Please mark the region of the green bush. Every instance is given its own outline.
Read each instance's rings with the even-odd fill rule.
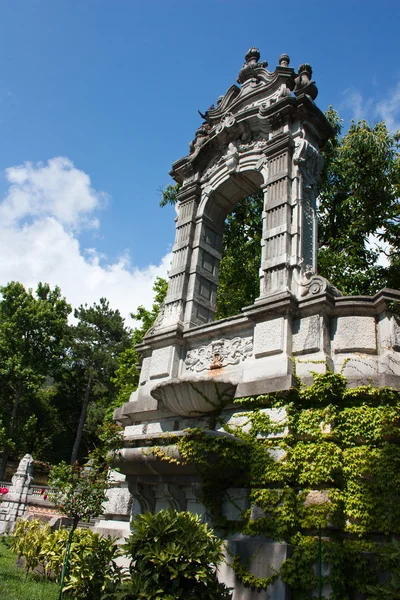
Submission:
[[[121,553],[113,538],[100,536],[88,529],[76,528],[73,535],[66,579],[64,580],[63,591],[66,597],[78,598],[83,600],[101,597],[102,593],[110,586],[117,586],[121,579],[121,569],[116,565],[115,560]],[[37,520],[30,521],[18,520],[12,539],[12,549],[21,557],[25,558],[25,567],[28,571],[39,567],[42,574],[59,582],[64,559],[69,531],[63,528],[52,533],[49,526]]]
[[[231,596],[229,590],[217,580],[215,569],[223,559],[223,543],[206,524],[202,524],[198,516],[187,512],[178,512],[170,509],[156,514],[147,513],[137,516],[132,525],[132,533],[123,551],[132,558],[130,569],[130,581],[121,589],[104,596],[108,599],[131,600],[228,600]]]
[[[41,556],[41,549],[43,544],[51,533],[50,525],[44,523],[38,519],[28,520],[19,519],[16,524],[14,531],[11,537],[11,548],[19,557],[23,557],[25,562],[25,568],[27,572],[31,571],[38,567],[42,563]]]

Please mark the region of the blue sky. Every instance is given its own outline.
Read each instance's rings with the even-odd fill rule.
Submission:
[[[331,103],[348,123],[351,118],[387,119],[392,130],[400,125],[400,58],[398,28],[400,13],[399,0],[349,0],[294,2],[202,0],[2,0],[0,16],[0,285],[14,278],[32,287],[40,279],[59,284],[72,304],[95,301],[103,294],[126,315],[140,303],[150,304],[153,277],[166,272],[174,236],[174,209],[159,209],[159,188],[170,182],[168,172],[173,162],[188,152],[188,145],[201,121],[196,109],[204,110],[234,83],[249,46],[256,45],[273,71],[281,53],[289,53],[292,67],[309,61],[320,92],[316,102],[323,111]]]

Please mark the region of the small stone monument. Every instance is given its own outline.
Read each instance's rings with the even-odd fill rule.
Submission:
[[[7,531],[11,531],[16,523],[17,519],[25,515],[27,511],[27,504],[29,489],[33,481],[33,457],[27,453],[21,460],[15,473],[12,478],[12,485],[10,486],[9,491],[0,505],[0,533]]]

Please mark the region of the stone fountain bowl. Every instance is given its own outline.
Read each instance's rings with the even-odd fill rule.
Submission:
[[[121,448],[113,457],[113,468],[117,468],[125,475],[133,475],[137,476],[144,475],[166,476],[199,475],[198,467],[193,463],[187,463],[180,452],[176,439],[190,435],[188,430],[180,431],[168,432],[153,438],[149,436],[138,436],[137,443],[143,442],[147,439],[147,446]],[[244,444],[243,440],[226,432],[222,432],[211,430],[203,430],[206,436],[212,438],[229,439],[238,444]],[[208,458],[210,467],[218,465],[220,458],[217,451],[209,451]],[[235,475],[240,471],[235,467],[224,468],[221,477],[227,477]],[[153,442],[150,446],[149,441]]]
[[[223,380],[218,380],[210,377],[208,378],[189,378],[171,379],[163,382],[155,386],[151,391],[151,395],[160,402],[172,412],[178,415],[191,417],[211,413],[219,409],[230,402],[233,398],[236,390],[236,384],[231,381]]]
[[[182,475],[193,475],[197,473],[195,466],[190,464],[180,464],[183,459],[180,454],[178,447],[175,445],[170,445],[165,450],[167,455],[178,462],[170,462],[161,458],[151,452],[151,448],[147,447],[125,448],[119,451],[113,459],[113,466],[119,468],[122,473],[126,475],[155,475],[159,476]]]

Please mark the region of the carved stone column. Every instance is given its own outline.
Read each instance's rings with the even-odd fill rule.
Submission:
[[[188,291],[188,286],[191,272],[190,267],[192,263],[193,242],[195,227],[195,219],[201,192],[200,187],[196,184],[188,184],[183,187],[178,195],[178,215],[176,221],[176,232],[175,241],[173,249],[173,258],[169,276],[168,292],[165,300],[162,314],[157,323],[157,328],[164,328],[173,326],[182,322],[183,318],[184,304]]]
[[[292,233],[291,229],[292,221],[291,180],[291,138],[287,135],[286,138],[271,146],[268,150],[268,180],[264,188],[263,239],[261,273],[261,299],[272,295],[290,291],[291,285],[291,247]]]
[[[296,146],[293,158],[293,162],[296,172],[298,183],[298,195],[299,211],[298,234],[299,238],[298,255],[301,261],[301,274],[310,273],[315,273],[317,264],[317,223],[316,206],[317,184],[323,165],[323,159],[319,152],[315,142],[304,138],[300,138],[296,140]]]

